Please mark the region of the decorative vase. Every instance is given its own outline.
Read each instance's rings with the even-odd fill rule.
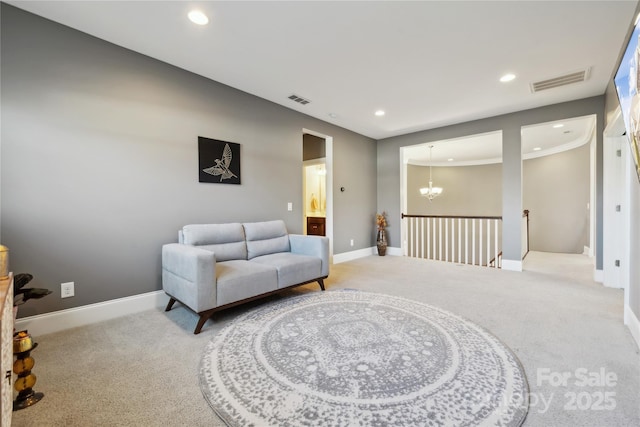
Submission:
[[[13,372],[18,375],[14,383],[14,389],[19,392],[13,403],[13,411],[21,410],[34,404],[41,400],[45,394],[33,391],[33,386],[36,384],[37,378],[31,371],[36,361],[31,357],[31,353],[39,344],[34,343],[32,338],[28,331],[24,330],[14,334],[13,341],[13,352],[16,357],[13,367]]]
[[[376,241],[378,254],[380,256],[385,256],[386,254],[387,245],[386,232],[384,229],[378,229]]]

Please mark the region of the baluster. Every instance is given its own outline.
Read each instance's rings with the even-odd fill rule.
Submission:
[[[415,218],[415,222],[413,224],[413,254],[414,258],[418,258],[418,218]]]
[[[487,234],[486,232],[487,238],[487,249],[486,253],[487,261],[487,266],[489,266],[489,262],[491,258],[491,254],[490,247],[491,249],[490,229],[490,219],[487,219]]]
[[[458,262],[462,262],[462,237],[460,231],[461,231],[462,223],[462,219],[458,217]]]
[[[456,222],[455,218],[451,218],[451,262],[455,262],[455,257],[456,247],[455,242],[456,244],[455,237],[455,222]]]
[[[430,230],[431,218],[427,218],[427,226],[426,224],[427,232],[427,259],[431,259],[430,256],[431,236]]]
[[[416,221],[414,230],[415,238],[415,249],[414,247],[415,253],[415,257],[418,258],[420,257],[419,251],[420,239],[420,232],[419,227],[420,219],[416,217]]]
[[[411,257],[412,255],[412,249],[411,249],[413,242],[412,234],[411,233],[412,227],[412,223],[413,219],[412,218],[408,218],[407,227],[407,246],[408,256]]]
[[[433,249],[432,255],[432,259],[435,260],[437,259],[437,242],[436,223],[437,223],[436,218],[433,218],[432,227],[432,232],[433,236],[432,237],[433,244],[432,251]]]
[[[420,224],[421,226],[421,230],[420,234],[421,238],[421,253],[420,257],[423,258],[424,258],[424,248],[425,244],[424,237],[424,218],[421,218]]]
[[[416,218],[416,222],[414,231],[416,244],[415,245],[415,257],[418,258],[420,257],[420,247],[422,236],[421,238],[420,229],[420,224],[421,220],[420,218]]]
[[[468,224],[468,220],[466,217],[464,221],[465,225],[465,264],[469,264],[469,241]]]
[[[449,240],[448,232],[449,226],[448,227],[449,221],[449,219],[447,218],[444,219],[445,227],[445,239],[444,237],[445,243],[445,261],[449,262],[448,261],[448,257],[449,253],[448,254]]]
[[[479,253],[479,258],[478,265],[482,265],[483,261],[483,225],[482,227],[483,222],[482,219],[478,219],[479,229],[479,243],[478,247]]]
[[[413,232],[414,218],[410,218],[409,225],[408,235],[409,237],[409,256],[412,257],[414,256],[413,245],[414,244],[413,239]]]
[[[495,268],[498,268],[499,264],[499,260],[498,237],[498,232],[499,222],[496,218],[496,220],[494,220],[494,241],[495,261]]]
[[[442,218],[438,218],[438,260],[442,262]]]
[[[472,260],[471,264],[474,265],[475,265],[475,248],[476,250],[475,239],[476,235],[475,231],[476,227],[475,228],[476,220],[474,219],[472,219]]]

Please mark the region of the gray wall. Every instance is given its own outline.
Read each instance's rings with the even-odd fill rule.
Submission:
[[[490,164],[488,165],[441,167],[433,167],[433,186],[443,187],[443,193],[431,202],[419,194],[419,188],[429,185],[429,166],[407,165],[407,204],[408,214],[428,215],[495,216],[500,216],[502,207],[502,164]]]
[[[590,145],[586,144],[577,148],[556,154],[524,161],[523,174],[523,198],[524,208],[530,210],[529,222],[530,232],[530,250],[547,252],[568,253],[583,253],[584,247],[589,245],[589,235],[590,215],[587,207],[590,197]]]
[[[400,209],[400,165],[399,152],[401,147],[501,130],[503,131],[503,172],[502,182],[504,229],[505,242],[503,242],[504,253],[516,254],[513,258],[504,256],[508,259],[517,260],[520,249],[520,218],[523,207],[521,190],[522,176],[520,130],[522,126],[595,114],[597,143],[596,150],[596,268],[602,269],[602,143],[604,95],[523,111],[395,137],[378,141],[377,165],[378,169],[378,211],[387,210],[390,226],[388,230],[389,245],[400,247],[401,214]]]
[[[1,28],[2,94],[1,219],[2,243],[10,248],[12,271],[33,273],[35,285],[53,290],[53,295],[21,307],[20,317],[159,290],[161,245],[177,240],[177,230],[185,224],[198,223],[283,219],[291,232],[302,233],[302,128],[333,136],[334,175],[334,253],[339,253],[371,246],[371,233],[376,206],[376,146],[373,140],[329,124],[11,7],[3,3]],[[242,144],[242,186],[198,183],[197,136],[204,136]],[[75,281],[76,297],[60,300],[60,282]],[[294,212],[287,212],[287,202],[293,202]],[[349,238],[354,238],[357,247],[349,247]],[[344,185],[349,192],[338,191]]]
[[[630,242],[630,250],[629,259],[631,264],[630,268],[629,289],[629,305],[636,318],[640,320],[640,266],[637,260],[640,259],[640,227],[637,218],[640,218],[640,183],[635,179],[635,175],[632,170],[632,181],[630,186],[631,194],[631,210],[630,215],[631,219]],[[616,110],[619,106],[616,90],[612,79],[605,92],[605,104],[606,126],[614,119]],[[618,60],[619,63],[624,53],[626,42],[630,38],[634,28],[633,24],[636,16],[640,11],[640,1],[634,14],[629,17],[629,23],[620,23],[628,25],[627,37],[624,44],[620,49]]]

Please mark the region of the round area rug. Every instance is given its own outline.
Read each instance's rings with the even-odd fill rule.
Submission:
[[[525,419],[528,409],[528,387],[524,372],[514,354],[495,337],[482,328],[452,313],[424,304],[393,296],[355,291],[317,292],[284,300],[251,311],[239,317],[217,334],[205,348],[200,367],[200,381],[203,394],[213,409],[230,426],[320,426],[520,426]]]

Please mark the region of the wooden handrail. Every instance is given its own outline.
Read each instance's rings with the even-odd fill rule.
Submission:
[[[497,219],[502,220],[502,216],[471,216],[449,215],[425,215],[407,214],[401,213],[401,218],[404,219],[405,217],[412,218],[450,218],[459,219],[457,218],[464,219]],[[530,210],[524,210],[522,217],[526,217],[528,223],[529,214]]]
[[[492,261],[489,261],[488,266],[492,266],[496,261],[496,257],[495,257],[490,260]],[[503,257],[502,256],[503,252],[501,251],[500,251],[497,256],[497,258]]]
[[[523,213],[523,218],[526,217],[526,221],[527,221],[526,225],[527,241],[527,250],[523,257],[522,256],[523,261],[525,259],[529,252],[529,244],[530,240],[529,231],[529,210],[524,210]]]
[[[410,218],[441,218],[464,219],[483,219],[502,220],[502,216],[470,216],[448,215],[418,215],[406,214],[402,213],[400,218],[404,219],[405,217]]]

